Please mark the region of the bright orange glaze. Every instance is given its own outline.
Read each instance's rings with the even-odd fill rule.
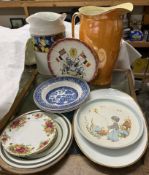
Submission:
[[[112,75],[112,71],[116,62],[118,55],[120,46],[120,42],[122,34],[122,22],[121,17],[118,13],[117,11],[112,11],[112,12],[105,14],[93,16],[86,16],[81,14],[80,19],[80,40],[83,41],[89,45],[89,46],[94,48],[98,55],[100,63],[99,66],[98,74],[96,78],[93,83],[93,84],[100,85],[106,85],[110,83],[111,83]],[[103,55],[100,51],[101,48],[105,50],[105,56],[100,56]]]

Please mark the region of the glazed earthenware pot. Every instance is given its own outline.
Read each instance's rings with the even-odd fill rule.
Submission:
[[[93,84],[100,85],[107,85],[111,83],[112,75],[112,71],[117,60],[120,47],[120,43],[122,35],[122,28],[123,30],[122,21],[122,15],[133,10],[133,5],[130,3],[125,3],[123,4],[111,7],[104,7],[88,6],[79,8],[79,12],[75,13],[72,18],[72,37],[75,37],[74,34],[75,18],[78,16],[80,19],[80,26],[79,37],[81,41],[83,41],[91,47],[97,52],[99,60],[98,74],[96,78],[93,83]]]

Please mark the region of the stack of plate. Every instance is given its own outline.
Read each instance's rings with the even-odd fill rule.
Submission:
[[[65,155],[69,148],[71,144],[72,138],[72,132],[71,125],[67,118],[60,114],[48,114],[38,110],[29,112],[22,115],[11,122],[2,133],[1,138],[0,155],[4,162],[8,164],[13,167],[20,169],[32,169],[32,172],[38,172],[38,168],[44,169],[44,167],[48,168],[57,162]]]
[[[89,87],[85,80],[73,77],[56,77],[58,78],[53,78],[46,81],[42,83],[35,89],[33,97],[35,104],[41,109],[47,112],[58,113],[64,113],[76,109],[86,100],[89,95],[90,91]]]
[[[121,167],[125,167],[130,165],[137,161],[143,154],[147,146],[148,138],[147,129],[144,117],[139,107],[133,99],[128,95],[124,93],[117,90],[111,89],[104,89],[102,90],[92,91],[90,95],[90,100],[83,105],[81,107],[75,114],[74,119],[74,133],[77,144],[85,155],[94,162],[104,166],[117,168]]]

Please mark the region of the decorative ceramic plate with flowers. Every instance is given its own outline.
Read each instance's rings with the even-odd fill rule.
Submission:
[[[80,132],[86,139],[95,144],[104,147],[114,149],[123,148],[129,146],[133,144],[142,136],[143,132],[143,123],[140,117],[135,111],[135,110],[126,104],[121,101],[118,101],[110,99],[95,99],[97,100],[90,101],[80,108],[77,116],[78,128]]]
[[[6,151],[12,155],[23,157],[30,156],[37,153],[41,152],[44,150],[53,143],[57,135],[57,131],[56,126],[53,120],[48,116],[41,112],[36,112],[28,114],[24,114],[14,120],[8,125],[4,131],[1,136],[1,141],[3,146]]]
[[[40,112],[46,115],[46,116],[50,116],[55,123],[57,131],[57,136],[53,144],[45,150],[44,151],[37,154],[35,154],[29,157],[30,156],[24,157],[20,157],[14,156],[8,153],[3,148],[1,144],[0,145],[0,156],[3,160],[5,162],[9,165],[13,167],[19,168],[24,168],[28,171],[30,171],[30,169],[34,169],[37,173],[42,166],[43,169],[48,166],[49,167],[56,163],[57,162],[65,155],[69,148],[71,144],[72,140],[72,129],[70,121],[63,115],[61,114],[46,113],[42,111]],[[37,112],[37,109],[36,111],[32,111],[25,114],[27,114],[35,112]]]
[[[78,77],[84,79],[88,82],[89,82],[94,79],[97,73],[98,67],[98,57],[96,53],[96,52],[83,42],[77,39],[67,38],[66,39],[60,40],[53,45],[49,51],[48,58],[48,65],[50,70],[54,75],[59,76],[73,76]]]
[[[86,100],[89,95],[90,91],[89,87],[85,80],[74,77],[56,77],[58,78],[53,78],[46,81],[42,83],[35,89],[33,97],[34,99],[35,104],[41,109],[45,111],[55,112],[56,113],[60,113],[64,111],[66,112],[67,110],[70,111],[77,107]]]

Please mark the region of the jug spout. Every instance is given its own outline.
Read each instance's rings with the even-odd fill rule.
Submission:
[[[62,13],[60,17],[59,16],[59,20],[64,21],[67,15],[66,13]]]
[[[37,23],[39,21],[38,17],[34,14],[35,15],[32,15],[26,18],[26,22],[30,24]]]
[[[66,14],[60,14],[52,12],[38,12],[28,17],[26,20],[30,25],[30,27],[29,29],[32,36],[50,36],[56,35],[61,34],[59,35],[65,36],[65,32],[64,19],[66,18]]]
[[[119,15],[123,15],[124,14],[132,11],[133,9],[133,4],[131,3],[125,3],[111,7],[109,7],[109,11],[115,11],[119,13]]]
[[[111,7],[111,10],[120,9],[121,9],[122,13],[124,13],[131,12],[133,9],[133,4],[131,3],[125,3]]]
[[[86,6],[79,8],[79,12],[84,15],[88,16],[92,16],[110,13],[112,11],[118,11],[120,15],[127,13],[127,12],[131,12],[133,9],[133,4],[131,3],[124,3],[119,5],[108,7],[104,7],[90,6]]]
[[[66,17],[66,14],[65,13],[61,14],[56,13],[52,12],[38,12],[40,13],[36,13],[32,15],[27,18],[26,19],[27,23],[31,24],[36,23],[48,23],[58,21],[56,20],[64,21]]]

